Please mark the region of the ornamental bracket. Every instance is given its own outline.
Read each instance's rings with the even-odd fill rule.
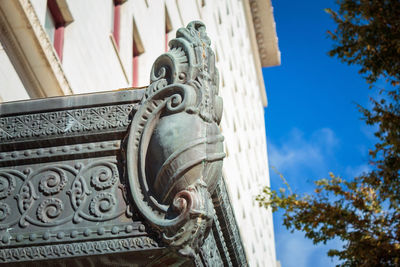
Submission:
[[[130,128],[127,155],[127,167],[131,194],[136,207],[140,213],[160,234],[165,243],[177,249],[181,254],[193,257],[198,253],[210,229],[214,215],[214,209],[211,196],[219,179],[222,175],[222,161],[225,156],[223,149],[223,137],[218,126],[222,113],[222,100],[218,95],[218,71],[215,65],[215,58],[203,23],[194,20],[185,28],[179,29],[175,38],[169,42],[170,50],[155,61],[151,73],[151,85],[147,88]]]

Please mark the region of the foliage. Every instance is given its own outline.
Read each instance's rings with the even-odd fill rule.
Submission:
[[[342,250],[329,250],[328,255],[332,257],[336,256],[343,261],[343,266],[400,266],[400,211],[399,206],[394,206],[399,200],[399,196],[392,195],[388,197],[394,199],[393,203],[382,193],[382,189],[363,180],[369,180],[369,176],[357,178],[351,181],[344,180],[331,174],[330,178],[316,181],[315,194],[300,196],[292,192],[288,194],[282,189],[278,192],[267,187],[256,199],[265,207],[271,207],[274,212],[281,207],[284,211],[284,219],[283,223],[288,229],[304,231],[306,237],[310,239],[315,243],[324,243],[335,238],[342,240],[345,244]]]
[[[340,250],[330,250],[327,255],[340,258],[342,266],[400,266],[400,102],[400,0],[336,0],[339,7],[338,11],[326,10],[337,24],[337,30],[328,33],[335,44],[329,55],[338,57],[343,62],[360,66],[360,73],[372,87],[375,82],[383,79],[389,84],[388,88],[380,90],[379,99],[371,99],[373,107],[371,110],[359,107],[366,123],[378,127],[375,135],[378,141],[370,153],[371,158],[370,163],[372,171],[351,179],[343,179],[332,174],[329,178],[316,181],[314,193],[300,195],[292,192],[285,181],[289,190],[281,189],[278,192],[267,187],[256,197],[260,205],[273,210],[284,209],[284,224],[288,229],[304,231],[306,237],[317,243],[325,243],[329,240],[336,239],[342,240],[344,245]]]
[[[396,0],[336,0],[339,7],[338,13],[330,9],[326,9],[338,26],[334,32],[327,31],[331,38],[335,43],[334,47],[329,53],[330,56],[336,56],[341,60],[349,64],[356,64],[361,66],[360,73],[365,75],[367,82],[371,83],[375,82],[382,77],[388,78],[393,85],[397,85],[400,79],[400,63],[399,59],[400,51],[400,1]]]

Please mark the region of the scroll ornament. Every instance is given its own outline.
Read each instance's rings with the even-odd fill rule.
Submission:
[[[146,92],[132,122],[129,135],[127,154],[127,169],[132,197],[138,210],[151,226],[157,230],[166,244],[177,249],[181,254],[194,257],[199,251],[211,227],[214,209],[210,195],[214,190],[222,171],[222,161],[225,156],[223,149],[223,137],[218,126],[222,115],[222,100],[218,95],[219,74],[215,64],[215,57],[210,45],[210,40],[205,31],[205,25],[201,22],[195,21],[177,31],[176,38],[169,42],[170,50],[162,55],[155,61],[151,73],[151,83]]]

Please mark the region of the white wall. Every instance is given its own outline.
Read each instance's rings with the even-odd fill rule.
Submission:
[[[30,98],[23,85],[20,79],[3,47],[0,42],[0,102],[14,101],[28,99]]]

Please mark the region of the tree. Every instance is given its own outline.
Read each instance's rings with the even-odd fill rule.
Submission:
[[[387,81],[388,87],[379,89],[379,99],[371,99],[374,108],[369,110],[359,106],[359,110],[367,124],[377,126],[376,136],[378,141],[370,152],[370,163],[372,171],[350,179],[344,179],[331,174],[329,178],[316,181],[314,194],[294,194],[286,183],[289,190],[282,189],[275,191],[266,186],[257,198],[260,206],[269,207],[274,211],[284,209],[284,225],[291,230],[300,230],[315,243],[324,243],[335,238],[343,241],[343,247],[338,250],[328,250],[328,256],[340,258],[342,266],[400,266],[400,102],[400,0],[337,0],[338,10],[326,9],[337,25],[336,31],[328,33],[334,43],[333,49],[328,52],[330,56],[338,57],[343,62],[360,66],[359,72],[373,89],[378,80]]]

